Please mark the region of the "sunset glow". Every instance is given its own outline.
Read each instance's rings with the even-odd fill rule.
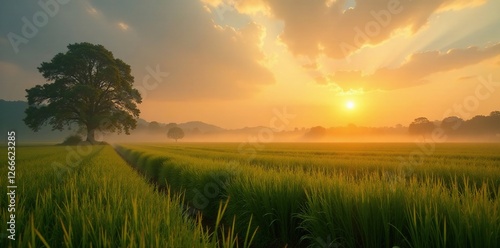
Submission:
[[[345,105],[346,108],[350,110],[354,109],[355,107],[355,103],[352,101],[347,101]]]
[[[0,128],[3,149],[0,185],[4,190],[0,215],[3,226],[0,247],[100,247],[117,246],[138,247],[205,247],[209,248],[262,247],[500,247],[500,0],[248,0],[78,1],[40,0],[36,1],[3,1],[0,5]]]
[[[2,9],[1,22],[14,24],[2,26],[0,70],[1,91],[0,100],[25,100],[25,90],[43,82],[36,68],[55,54],[65,51],[66,44],[84,41],[105,45],[117,57],[130,64],[135,86],[143,94],[143,102],[138,106],[145,121],[176,122],[201,121],[226,128],[239,128],[247,126],[267,126],[273,117],[273,109],[285,107],[297,117],[287,124],[287,128],[322,126],[344,126],[351,123],[358,125],[379,127],[400,124],[407,126],[417,117],[424,116],[434,121],[449,116],[459,116],[466,119],[478,115],[486,115],[499,108],[500,54],[500,17],[498,13],[500,2],[492,0],[410,1],[361,0],[353,1],[305,1],[292,6],[288,1],[250,0],[234,1],[193,0],[189,1],[132,2],[121,3],[119,7],[107,2],[85,1],[59,5],[59,13],[51,13],[46,25],[38,27],[33,23],[33,14],[43,10],[37,4],[20,3]],[[23,28],[23,15],[37,30],[36,34],[25,34],[31,28]],[[479,90],[480,97],[475,96],[477,87],[486,81],[490,86]]]

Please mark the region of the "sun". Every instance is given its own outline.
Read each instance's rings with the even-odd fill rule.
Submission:
[[[345,104],[345,107],[350,110],[354,109],[356,107],[355,102],[351,101],[347,101]]]

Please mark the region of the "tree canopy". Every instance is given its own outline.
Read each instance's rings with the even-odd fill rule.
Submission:
[[[414,120],[409,126],[409,130],[410,134],[421,135],[425,136],[431,133],[435,129],[441,128],[446,135],[454,137],[500,137],[500,111],[492,111],[489,116],[481,115],[477,115],[468,120],[465,120],[457,116],[450,116],[445,118],[441,121],[437,120],[433,122],[424,117],[420,117]]]
[[[179,127],[171,127],[168,131],[167,136],[168,138],[173,139],[177,142],[178,139],[182,139],[184,136],[184,131]]]
[[[130,66],[121,60],[114,57],[112,53],[102,46],[84,42],[67,45],[68,51],[54,56],[50,62],[43,62],[37,69],[48,82],[26,90],[29,107],[25,110],[26,116],[23,121],[34,131],[38,131],[45,124],[51,125],[53,130],[61,130],[74,124],[87,133],[87,141],[95,143],[95,131],[124,132],[128,135],[130,130],[135,128],[140,112],[137,106],[142,100],[139,91],[133,88],[134,79],[132,75]]]
[[[432,131],[435,127],[436,126],[425,117],[418,117],[420,118],[416,118],[409,126],[409,130],[410,134],[419,135],[423,135],[424,137],[428,134],[432,132]]]

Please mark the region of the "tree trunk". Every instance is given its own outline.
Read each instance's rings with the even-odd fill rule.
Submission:
[[[95,129],[88,128],[87,131],[87,136],[86,141],[90,143],[90,144],[94,144],[96,143],[95,136]]]

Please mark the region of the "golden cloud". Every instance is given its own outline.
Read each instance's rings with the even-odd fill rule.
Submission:
[[[425,83],[425,77],[434,73],[450,71],[479,63],[489,59],[500,55],[500,43],[483,49],[476,47],[471,47],[464,49],[453,49],[446,52],[431,51],[413,54],[399,68],[383,68],[379,69],[370,75],[364,75],[359,71],[338,71],[333,75],[324,76],[318,83],[323,84],[326,82],[337,84],[344,89],[357,89],[362,88],[366,90],[374,90],[378,89],[387,90],[391,90],[414,86],[420,84]]]
[[[259,7],[264,12],[268,12],[274,17],[284,21],[285,27],[280,38],[288,47],[293,54],[314,57],[323,54],[336,59],[345,58],[365,45],[369,44],[373,45],[378,44],[390,38],[398,31],[407,29],[415,33],[428,23],[429,17],[434,14],[447,10],[456,10],[468,7],[484,4],[485,0],[357,0],[354,8],[345,9],[347,0],[332,1],[328,0],[235,0],[230,2],[240,11],[244,12],[248,9],[255,9]]]

